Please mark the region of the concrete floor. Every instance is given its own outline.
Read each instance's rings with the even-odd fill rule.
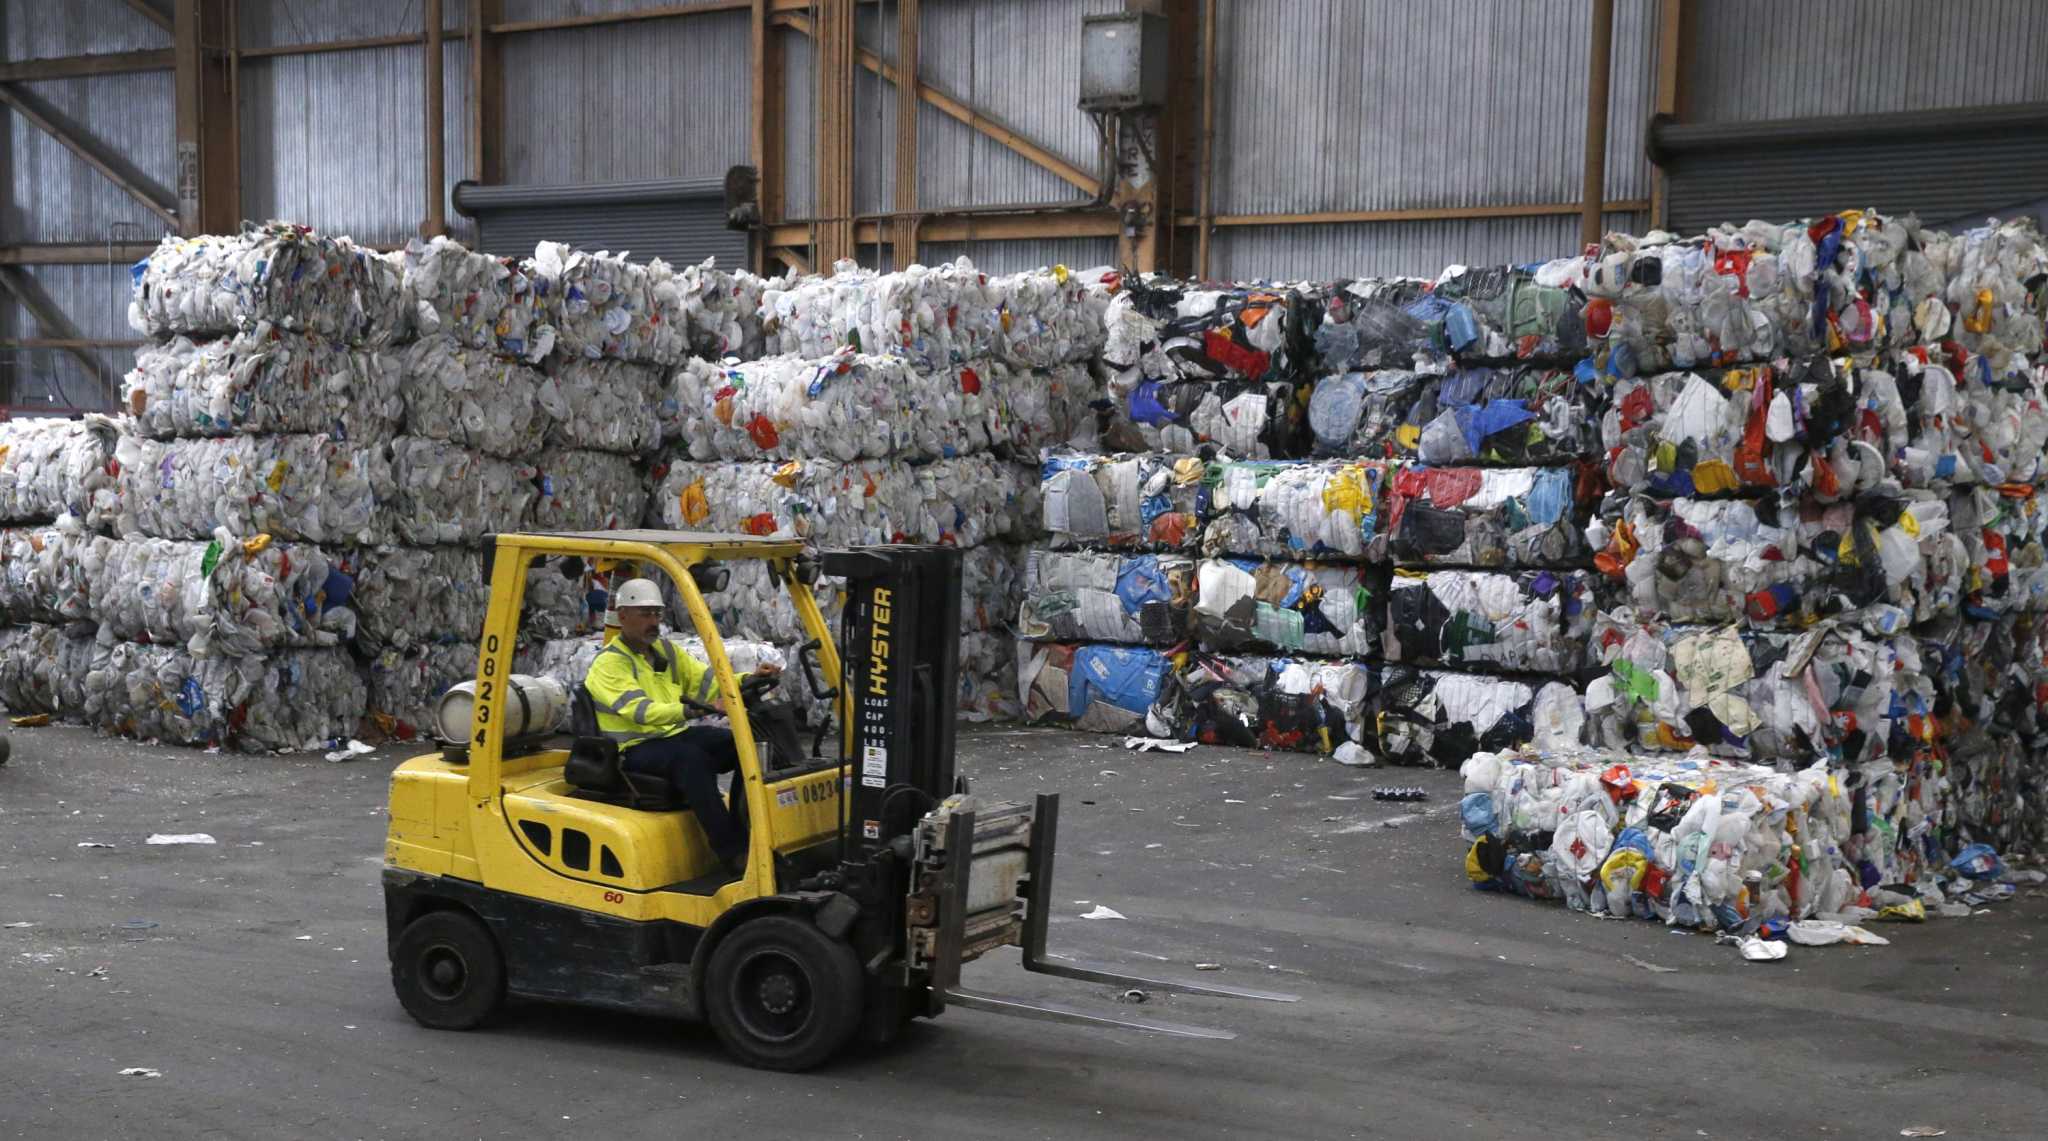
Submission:
[[[378,881],[388,754],[343,764],[141,747],[62,727],[15,731],[13,760],[0,769],[0,925],[0,961],[0,1138],[670,1137],[711,1125],[733,1138],[1891,1137],[1923,1123],[1957,1138],[2041,1138],[2048,1129],[2048,995],[2034,951],[2048,942],[2048,903],[2037,890],[1985,917],[1885,930],[1892,947],[1798,949],[1783,963],[1751,965],[1711,940],[1470,891],[1462,874],[1453,773],[1356,771],[1308,758],[1200,748],[1186,755],[1130,753],[1082,735],[994,728],[963,736],[961,768],[989,795],[1065,790],[1054,949],[1189,975],[1197,961],[1223,965],[1202,977],[1300,993],[1296,1006],[1160,997],[1140,1008],[1116,1005],[1111,989],[1025,975],[1009,961],[970,966],[969,985],[1237,1029],[1237,1041],[1191,1043],[952,1011],[890,1050],[794,1078],[740,1069],[701,1027],[558,1008],[522,1007],[481,1033],[427,1032],[404,1016],[389,989]],[[1433,796],[1425,806],[1375,804],[1368,792],[1382,783],[1423,784]],[[212,847],[146,847],[149,833],[200,831],[219,838]],[[1098,903],[1124,913],[1123,921],[1077,918]]]

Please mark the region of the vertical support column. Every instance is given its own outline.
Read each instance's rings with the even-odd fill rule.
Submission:
[[[1202,17],[1201,148],[1201,178],[1199,202],[1199,220],[1200,228],[1195,266],[1197,279],[1206,280],[1210,273],[1214,215],[1213,192],[1215,157],[1214,138],[1217,20],[1217,0],[1204,0]]]
[[[818,219],[815,260],[820,272],[829,274],[834,261],[855,256],[853,115],[855,52],[855,14],[852,0],[817,0],[818,26],[813,46],[816,65],[815,215]]]
[[[769,25],[769,0],[752,0],[750,34],[751,83],[749,101],[750,125],[750,159],[757,175],[756,192],[760,213],[758,236],[753,253],[755,273],[770,273],[769,228],[781,218],[780,184],[782,160],[782,98],[783,78],[779,46],[774,29]]]
[[[442,9],[441,0],[423,0],[424,38],[424,174],[426,201],[425,219],[420,228],[421,236],[429,238],[446,234],[445,123],[444,113]]]
[[[503,148],[504,94],[501,39],[488,32],[489,26],[503,20],[503,0],[469,0],[467,22],[469,46],[471,133],[470,177],[485,186],[504,182]]]
[[[238,145],[231,62],[236,50],[230,0],[176,0],[173,16],[174,99],[177,148],[176,185],[180,231],[186,235],[235,232],[240,222]]]
[[[1655,115],[1660,119],[1681,119],[1686,65],[1685,49],[1692,41],[1692,30],[1687,23],[1697,9],[1683,0],[1660,0],[1656,65],[1657,89]],[[1652,167],[1651,226],[1659,230],[1666,226],[1669,214],[1667,176],[1661,163]]]
[[[1590,0],[1592,6],[1589,43],[1588,86],[1582,202],[1582,244],[1597,245],[1603,237],[1604,181],[1611,71],[1614,0]]]
[[[1193,98],[1199,75],[1195,49],[1195,0],[1126,0],[1126,10],[1151,12],[1166,18],[1169,67],[1167,103],[1155,111],[1127,112],[1118,118],[1116,158],[1118,169],[1111,203],[1119,217],[1118,266],[1137,272],[1168,271],[1185,273],[1192,269],[1192,245],[1175,242],[1174,207],[1192,196],[1180,188],[1194,181],[1193,150],[1186,137],[1199,121]]]
[[[893,250],[895,269],[901,270],[918,261],[918,233],[920,221],[915,215],[918,205],[918,119],[921,100],[918,89],[921,13],[921,0],[897,0],[898,38],[896,98],[896,147]]]

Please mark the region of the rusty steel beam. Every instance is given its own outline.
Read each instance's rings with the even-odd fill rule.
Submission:
[[[175,56],[171,49],[147,50],[38,58],[0,63],[0,82],[30,81],[72,78],[173,69]]]
[[[142,175],[128,168],[126,161],[104,149],[97,140],[86,138],[54,122],[20,92],[7,84],[0,84],[0,102],[11,108],[26,121],[65,147],[113,184],[175,228],[179,222],[178,214],[151,189],[143,185]]]

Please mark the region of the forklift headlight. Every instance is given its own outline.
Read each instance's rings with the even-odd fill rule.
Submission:
[[[700,563],[691,567],[690,573],[695,584],[701,593],[711,594],[723,592],[729,585],[731,572],[729,567],[713,563]]]

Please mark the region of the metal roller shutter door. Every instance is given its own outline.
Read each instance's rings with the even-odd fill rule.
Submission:
[[[2048,103],[1857,116],[1736,123],[1653,123],[1649,146],[1651,156],[1667,173],[1667,228],[1679,234],[1697,233],[1714,225],[1759,220],[1787,222],[1853,208],[1873,208],[1889,214],[1914,214],[1927,224],[1977,216],[2048,198]]]
[[[570,186],[488,186],[465,182],[456,187],[453,200],[458,211],[478,221],[480,249],[499,256],[530,258],[538,241],[556,241],[593,251],[629,251],[637,262],[659,258],[679,267],[714,257],[721,268],[736,269],[750,266],[749,233],[727,228],[723,180],[667,180]]]

